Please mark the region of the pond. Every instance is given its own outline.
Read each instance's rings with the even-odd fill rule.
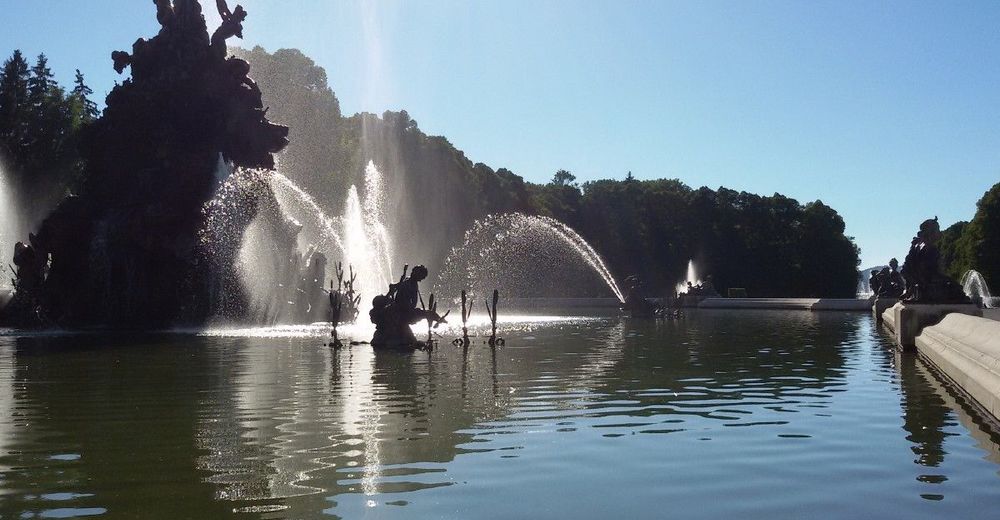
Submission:
[[[899,356],[868,315],[855,313],[702,310],[678,320],[640,321],[605,315],[512,317],[500,328],[507,345],[492,349],[477,339],[466,351],[449,343],[456,330],[442,330],[442,342],[434,352],[374,352],[365,344],[334,350],[325,346],[328,330],[318,326],[145,335],[0,335],[0,518],[667,518],[973,518],[1000,506],[1000,450],[998,438],[967,404],[913,356]],[[362,340],[364,328],[343,333]]]

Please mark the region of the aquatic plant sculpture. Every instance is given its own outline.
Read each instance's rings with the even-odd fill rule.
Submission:
[[[497,306],[499,298],[499,293],[498,289],[494,289],[492,296],[492,307],[490,301],[486,301],[487,312],[491,322],[491,335],[488,341],[490,346],[501,346],[505,344],[505,341],[501,338],[497,338]]]

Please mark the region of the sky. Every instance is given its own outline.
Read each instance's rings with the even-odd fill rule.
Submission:
[[[240,45],[300,49],[325,69],[345,114],[406,109],[428,135],[444,135],[473,161],[509,169],[532,182],[547,182],[558,168],[570,170],[582,181],[603,178],[677,178],[691,186],[726,187],[767,195],[778,192],[805,202],[820,200],[838,210],[861,249],[862,267],[886,263],[891,256],[902,258],[921,220],[938,215],[943,227],[974,216],[976,202],[1000,177],[1000,2],[940,1],[675,1],[586,0],[420,1],[242,0],[249,15]],[[45,51],[58,80],[68,85],[78,67],[101,99],[121,78],[111,68],[110,51],[129,50],[136,37],[152,37],[157,31],[153,1],[105,0],[91,2],[0,0],[0,52],[6,59],[16,47],[31,57]],[[205,1],[210,29],[218,25],[213,3]]]

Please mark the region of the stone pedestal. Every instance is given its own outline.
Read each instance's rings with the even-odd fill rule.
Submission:
[[[703,297],[692,295],[684,294],[679,297],[680,305],[683,307],[698,307]]]
[[[898,298],[879,298],[877,297],[873,299],[872,308],[873,317],[877,323],[882,321],[883,312],[895,305],[899,301]]]
[[[955,313],[979,317],[982,317],[982,310],[974,304],[968,303],[944,304],[934,304],[899,302],[882,314],[884,323],[892,330],[898,347],[905,351],[913,351],[915,347],[915,339],[925,327],[936,324],[947,314]]]

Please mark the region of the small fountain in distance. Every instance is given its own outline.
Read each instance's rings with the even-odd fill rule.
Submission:
[[[675,290],[678,295],[688,292],[688,286],[696,286],[702,283],[698,276],[695,264],[693,260],[689,260],[686,274],[686,278],[677,284]]]
[[[968,270],[962,277],[960,282],[966,296],[975,299],[977,298],[981,300],[982,304],[985,308],[995,308],[997,303],[991,293],[986,281],[980,272],[974,270]]]
[[[466,234],[462,245],[453,249],[446,260],[441,277],[439,293],[454,294],[467,287],[495,287],[514,297],[563,295],[567,289],[585,290],[590,292],[571,296],[593,296],[600,293],[603,285],[621,304],[624,300],[623,293],[599,255],[580,235],[564,224],[552,218],[515,213],[491,215],[476,221]]]

